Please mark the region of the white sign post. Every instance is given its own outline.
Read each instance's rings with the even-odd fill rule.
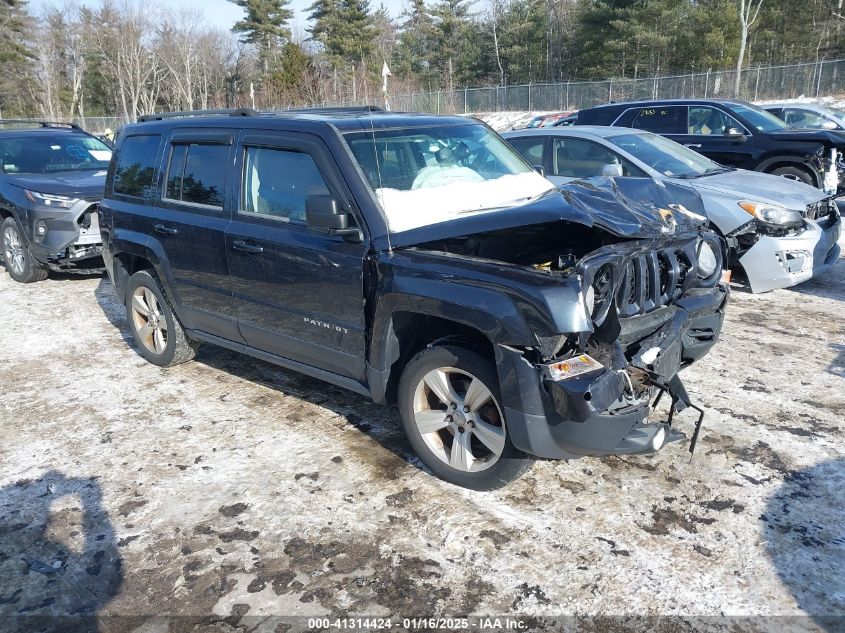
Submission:
[[[385,60],[383,66],[381,74],[383,78],[383,85],[382,89],[383,91],[384,105],[386,111],[390,111],[389,97],[388,90],[388,77],[392,75],[392,74]]]

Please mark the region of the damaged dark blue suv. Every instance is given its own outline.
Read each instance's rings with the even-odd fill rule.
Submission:
[[[45,279],[50,271],[102,273],[101,246],[97,205],[102,196],[106,173],[112,153],[110,148],[94,136],[71,124],[8,120],[0,120],[0,254],[10,276],[18,282],[27,283]]]
[[[476,489],[496,488],[521,474],[534,456],[559,458],[655,451],[685,436],[671,427],[673,413],[691,405],[677,372],[705,354],[718,340],[728,294],[722,280],[723,246],[681,192],[639,178],[575,182],[558,191],[484,124],[466,118],[378,112],[368,108],[265,114],[248,110],[152,115],[120,132],[100,208],[105,265],[123,303],[140,354],[157,365],[170,366],[191,359],[199,342],[210,342],[308,374],[398,407],[407,437],[425,464],[444,480]],[[672,402],[665,422],[648,421],[654,398],[668,391]]]

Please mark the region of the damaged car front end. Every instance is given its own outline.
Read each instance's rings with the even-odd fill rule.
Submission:
[[[500,287],[529,324],[531,341],[503,338],[494,346],[505,414],[512,443],[520,450],[546,459],[653,452],[685,436],[671,427],[673,413],[692,405],[678,372],[706,354],[719,338],[729,291],[723,279],[724,247],[721,238],[708,228],[703,217],[683,204],[663,206],[668,188],[650,181],[595,179],[573,183],[520,208],[476,219],[474,230],[448,223],[435,227],[444,237],[419,243],[412,235],[399,236],[386,274],[394,283],[418,267],[435,272],[447,265],[450,284],[470,298],[476,288]],[[670,393],[671,405],[667,419],[654,422],[649,419],[662,392]],[[505,322],[519,317],[503,309],[496,315]],[[702,420],[699,414],[691,448]]]

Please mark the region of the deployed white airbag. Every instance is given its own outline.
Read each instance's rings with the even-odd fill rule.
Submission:
[[[386,213],[390,232],[401,232],[453,219],[461,214],[473,212],[492,212],[498,209],[524,204],[555,187],[535,171],[506,175],[490,180],[484,180],[475,170],[458,166],[430,166],[421,170],[409,191],[389,188],[377,188],[375,194]]]

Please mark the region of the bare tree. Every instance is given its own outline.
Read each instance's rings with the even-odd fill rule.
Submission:
[[[760,10],[763,0],[743,0],[739,0],[740,36],[740,46],[737,61],[735,83],[735,96],[739,96],[742,71],[748,40],[750,30],[759,16]]]
[[[153,96],[159,92],[158,81],[152,81],[160,77],[156,58],[150,50],[150,36],[152,32],[153,18],[151,12],[155,7],[137,0],[124,0],[119,6],[110,0],[105,0],[99,11],[101,29],[98,34],[97,45],[104,73],[115,84],[122,116],[127,121],[134,121],[141,112],[154,104]]]

